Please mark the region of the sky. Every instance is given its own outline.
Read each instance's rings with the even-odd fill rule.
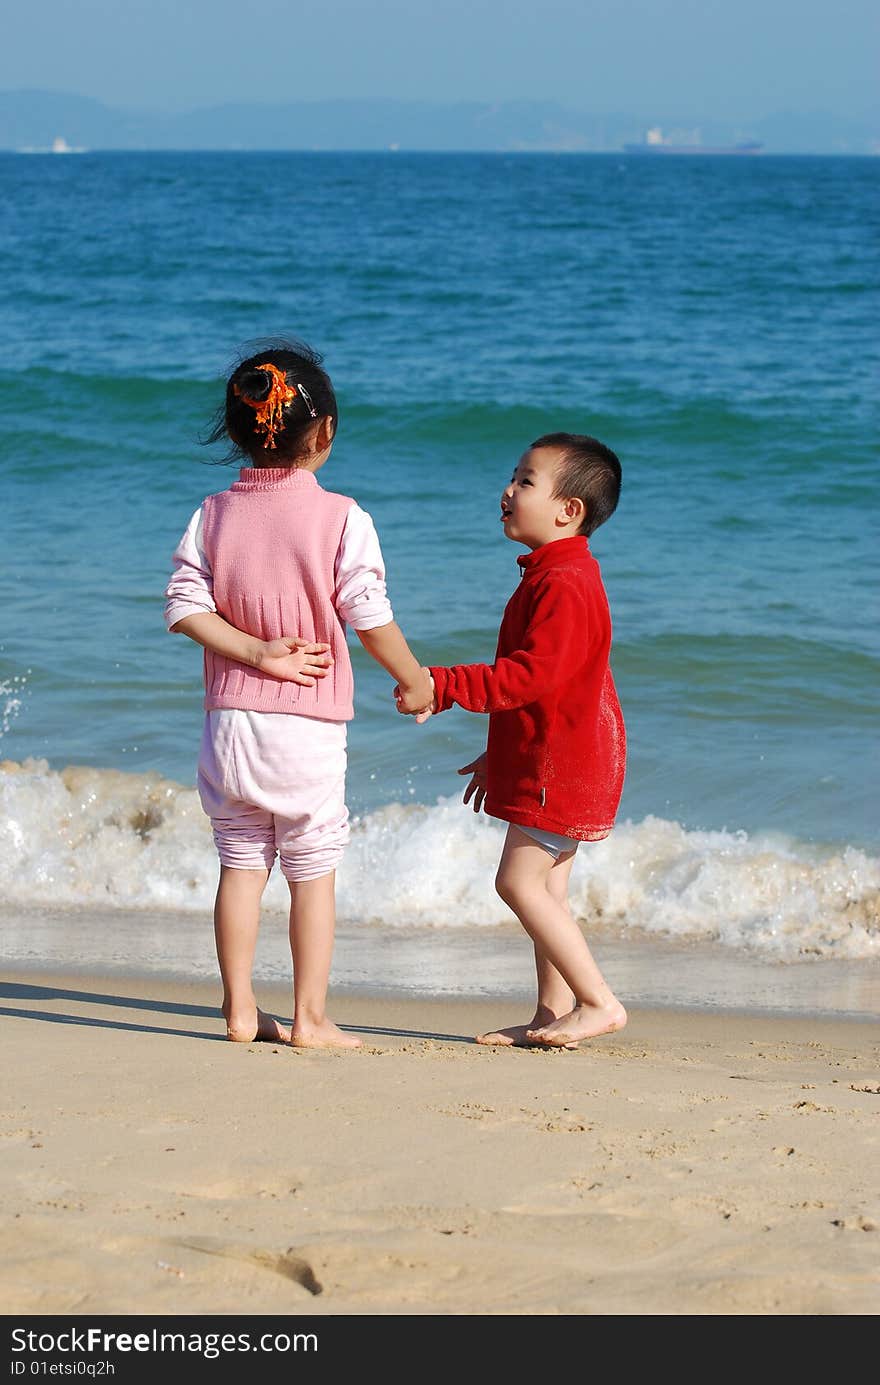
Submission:
[[[5,7],[0,65],[0,89],[36,88],[77,93],[119,106],[171,112],[234,101],[388,98],[440,101],[550,100],[581,111],[721,120],[758,118],[783,111],[822,112],[856,120],[876,108],[880,50],[879,0],[550,0],[245,0],[41,0]]]

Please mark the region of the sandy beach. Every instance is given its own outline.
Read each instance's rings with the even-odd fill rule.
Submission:
[[[26,970],[3,982],[4,1164],[2,1299],[6,1314],[866,1315],[880,1310],[880,1204],[877,1193],[880,1036],[871,1022],[711,1010],[633,1009],[627,1030],[571,1052],[488,1051],[471,1042],[473,1032],[519,1016],[509,1000],[453,1002],[338,995],[331,1012],[365,1039],[362,1051],[344,1053],[225,1043],[216,1010],[217,988],[209,982]],[[262,1001],[289,1019],[287,990],[263,987]]]

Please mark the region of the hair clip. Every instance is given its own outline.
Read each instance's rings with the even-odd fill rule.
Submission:
[[[317,417],[317,411],[310,396],[301,383],[297,382],[296,387],[307,406],[310,415],[313,419]]]

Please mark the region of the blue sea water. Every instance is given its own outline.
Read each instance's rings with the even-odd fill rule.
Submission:
[[[628,728],[629,758],[612,881],[599,887],[593,865],[580,867],[583,913],[749,946],[869,956],[877,946],[878,916],[877,327],[876,227],[880,162],[866,158],[635,159],[613,156],[231,154],[0,156],[0,321],[6,346],[0,377],[3,508],[0,655],[4,826],[0,831],[0,873],[15,898],[101,898],[203,908],[211,851],[191,793],[201,720],[200,650],[163,630],[162,595],[176,541],[200,499],[235,479],[218,450],[201,446],[237,349],[276,334],[299,336],[323,352],[342,407],[337,442],[321,484],[354,496],[372,514],[382,541],[394,613],[419,657],[435,663],[490,659],[520,550],[500,533],[497,498],[520,454],[535,436],[557,428],[594,434],[619,452],[625,478],[619,511],[594,537],[615,621],[612,663]],[[486,725],[457,709],[420,727],[394,713],[388,678],[353,641],[357,715],[350,729],[349,801],[364,834],[348,868],[350,916],[378,859],[396,858],[398,889],[382,917],[444,923],[489,921],[495,829],[460,810],[458,768],[481,750]]]

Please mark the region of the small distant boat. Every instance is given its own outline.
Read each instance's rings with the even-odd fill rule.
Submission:
[[[26,146],[18,148],[17,153],[28,154],[83,154],[89,151],[84,147],[70,145],[63,136],[58,136],[53,141],[51,146],[45,147]]]
[[[87,151],[83,148],[69,145],[64,137],[58,136],[53,141],[51,148],[52,154],[66,154],[83,153]]]
[[[622,151],[628,154],[645,155],[753,155],[762,152],[763,146],[760,142],[752,140],[743,141],[732,145],[718,146],[703,145],[699,143],[678,144],[667,141],[658,126],[647,131],[645,139],[640,142],[625,143]]]

